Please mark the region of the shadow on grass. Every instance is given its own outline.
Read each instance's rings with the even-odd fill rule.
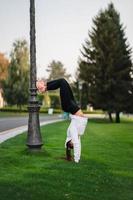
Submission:
[[[47,157],[51,157],[51,155],[47,150],[43,148],[39,150],[31,150],[27,148],[19,152],[20,155],[25,155],[31,157],[29,156],[40,157],[44,157],[42,158]]]
[[[108,118],[92,118],[90,117],[88,121],[90,122],[97,123],[111,123]]]
[[[90,117],[88,121],[88,122],[99,123],[103,123],[116,124],[126,123],[129,124],[133,124],[133,120],[126,118],[121,118],[120,123],[116,123],[114,119],[112,123],[108,118],[92,118]]]

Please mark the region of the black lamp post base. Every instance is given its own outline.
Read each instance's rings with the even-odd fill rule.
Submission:
[[[40,106],[39,106],[36,104],[32,105],[29,105],[28,110],[29,108],[29,115],[28,130],[27,145],[29,148],[29,149],[33,150],[37,150],[41,149],[41,147],[43,144],[41,135],[40,130],[39,116],[39,112]]]
[[[40,151],[43,144],[44,143],[36,145],[27,144],[29,150],[32,151]]]

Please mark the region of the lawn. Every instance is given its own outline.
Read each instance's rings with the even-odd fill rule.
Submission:
[[[0,111],[0,118],[2,118],[7,117],[5,118],[10,117],[21,117],[28,116],[28,113],[21,112],[23,113],[19,112],[4,112]]]
[[[120,124],[110,123],[100,120],[91,120],[88,124],[85,135],[82,138],[82,153],[81,162],[78,164],[64,160],[64,147],[65,133],[68,126],[69,122],[61,122],[54,124],[47,125],[41,129],[44,145],[41,152],[29,153],[25,146],[26,134],[18,136],[5,142],[0,145],[0,200],[132,200],[133,198],[133,121],[124,121]]]

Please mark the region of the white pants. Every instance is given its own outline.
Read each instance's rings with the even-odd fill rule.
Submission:
[[[75,162],[79,162],[81,153],[81,145],[80,136],[83,135],[87,124],[88,118],[86,117],[82,117],[75,115],[70,115],[71,121],[71,122],[67,130],[67,136],[65,144],[65,148],[66,147],[66,143],[71,140],[72,140],[72,142],[74,146],[74,160]]]

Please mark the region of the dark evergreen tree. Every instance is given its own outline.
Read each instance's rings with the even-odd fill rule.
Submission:
[[[116,112],[116,122],[120,122],[120,118],[119,116],[120,112],[127,110],[129,99],[131,99],[132,81],[131,75],[132,71],[131,54],[131,50],[125,36],[125,31],[120,21],[120,17],[119,13],[115,9],[112,3],[108,5],[108,8],[103,11],[100,11],[98,15],[93,19],[93,24],[92,31],[88,33],[89,39],[86,40],[82,52],[83,57],[79,64],[79,69],[80,73],[79,77],[83,80],[88,83],[89,91],[89,99],[90,103],[92,103],[95,108],[99,108],[104,110],[108,112],[111,120],[112,120],[111,112]]]
[[[71,85],[74,95],[76,101],[79,106],[83,109],[87,109],[88,101],[88,95],[89,97],[88,92],[88,84],[85,84],[87,83],[80,81],[77,77],[76,81],[73,81],[73,83]]]

